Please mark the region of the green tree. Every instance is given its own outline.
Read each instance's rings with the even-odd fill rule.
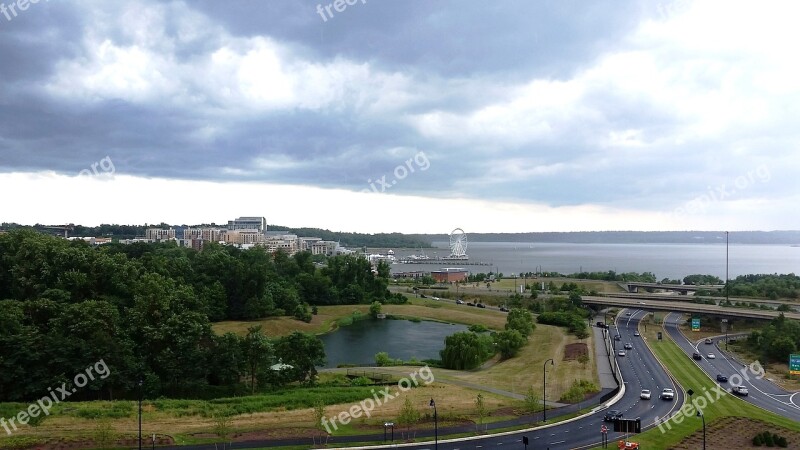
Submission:
[[[243,353],[247,366],[247,371],[250,381],[251,389],[251,393],[255,393],[257,385],[257,380],[265,378],[273,361],[273,347],[268,338],[263,334],[261,325],[248,328],[248,333],[245,337],[243,343]]]
[[[480,335],[470,332],[458,332],[445,338],[445,348],[439,352],[444,366],[449,369],[460,370],[468,370],[477,367],[494,353],[494,344],[491,336]]]
[[[382,305],[379,301],[374,301],[370,306],[369,310],[370,314],[373,318],[377,318],[377,317],[381,312]]]
[[[508,359],[514,357],[525,344],[526,340],[519,331],[511,329],[513,330],[505,330],[496,334],[496,338],[497,348],[503,359]]]
[[[476,414],[478,418],[477,429],[479,430],[481,425],[483,425],[484,418],[488,415],[488,409],[485,403],[483,395],[479,393],[476,398],[475,403],[475,408]]]
[[[533,318],[530,312],[524,309],[518,308],[514,308],[508,313],[505,328],[507,330],[516,330],[523,336],[527,338],[533,331],[535,327],[533,323]]]
[[[303,381],[313,385],[315,381],[317,373],[316,366],[322,366],[325,362],[325,355],[323,343],[317,336],[296,331],[289,335],[277,339],[275,343],[275,354],[286,364],[290,364],[293,368],[289,371],[293,376],[293,381]]]
[[[525,397],[523,401],[523,405],[525,413],[532,414],[540,410],[542,406],[542,402],[536,390],[534,390],[533,386],[529,386],[526,392]]]
[[[406,396],[398,417],[398,421],[400,425],[405,427],[407,433],[410,433],[410,428],[414,425],[419,421],[420,417],[419,411],[415,408],[410,398],[411,397]]]

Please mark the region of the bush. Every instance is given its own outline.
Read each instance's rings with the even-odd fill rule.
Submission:
[[[487,332],[488,328],[483,325],[479,324],[473,324],[468,327],[468,330],[475,333],[480,333]]]

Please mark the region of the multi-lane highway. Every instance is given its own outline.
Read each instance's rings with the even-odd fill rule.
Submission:
[[[727,382],[717,382],[729,392],[734,384],[744,385],[749,391],[747,396],[738,396],[743,400],[760,407],[785,417],[800,421],[800,393],[791,393],[784,390],[764,377],[762,368],[751,361],[740,362],[724,351],[724,337],[712,338],[712,344],[707,344],[701,339],[696,342],[692,342],[683,335],[678,328],[678,324],[683,320],[683,314],[671,313],[665,317],[665,328],[669,334],[690,359],[695,352],[700,354],[703,359],[694,361],[712,380],[716,380],[718,374],[728,378]],[[714,353],[715,359],[709,359],[707,353]]]
[[[643,428],[653,427],[656,417],[663,417],[682,406],[683,395],[645,344],[642,337],[634,336],[644,311],[632,310],[630,316],[621,316],[609,331],[611,336],[619,332],[620,340],[616,342],[615,354],[622,349],[625,343],[631,343],[633,348],[626,351],[626,356],[615,356],[626,388],[624,396],[610,408],[623,412],[623,418],[640,418]],[[448,450],[497,447],[501,448],[508,445],[521,446],[522,436],[527,436],[533,449],[548,448],[552,450],[590,447],[600,444],[600,428],[605,423],[610,430],[608,436],[610,444],[623,438],[623,434],[613,432],[612,423],[602,421],[606,411],[602,410],[582,419],[534,431],[511,433],[499,436],[489,436],[478,439],[465,440],[454,442],[439,442],[438,447],[443,450]],[[674,389],[677,396],[671,402],[658,399],[661,390],[666,387]],[[640,400],[641,389],[649,389],[652,393],[652,400]],[[405,448],[428,449],[433,447],[431,442]]]

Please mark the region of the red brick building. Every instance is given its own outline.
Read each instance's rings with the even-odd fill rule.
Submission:
[[[462,282],[467,280],[468,272],[466,269],[460,268],[444,268],[437,271],[431,271],[431,276],[438,282],[444,283],[455,282]]]

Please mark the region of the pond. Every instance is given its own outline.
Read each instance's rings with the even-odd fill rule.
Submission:
[[[324,345],[327,361],[326,368],[335,367],[340,364],[375,365],[375,355],[380,352],[387,352],[392,359],[410,360],[412,357],[418,360],[440,358],[439,351],[444,348],[445,337],[458,332],[467,330],[468,326],[429,321],[414,322],[406,320],[378,320],[366,319],[321,336]]]

